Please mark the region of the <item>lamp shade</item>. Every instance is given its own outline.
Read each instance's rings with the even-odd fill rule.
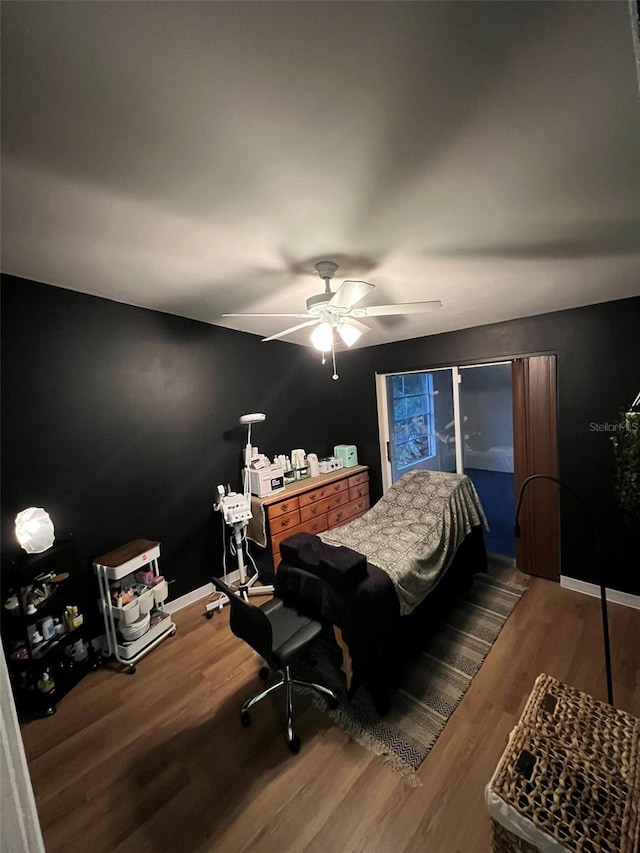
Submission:
[[[239,423],[242,425],[249,425],[257,423],[264,422],[267,416],[263,413],[251,413],[240,416]]]
[[[30,507],[18,513],[15,520],[15,526],[16,536],[21,547],[28,553],[40,553],[50,548],[53,544],[55,536],[53,524],[48,514],[43,508],[35,507]]]
[[[311,340],[315,348],[323,352],[331,351],[333,340],[333,331],[331,325],[323,321],[322,323],[318,324],[311,335]]]
[[[350,347],[361,337],[362,333],[358,328],[348,323],[341,323],[338,327],[338,334],[346,346]]]

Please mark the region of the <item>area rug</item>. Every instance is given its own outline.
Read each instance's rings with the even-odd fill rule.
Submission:
[[[414,785],[420,785],[416,771],[428,754],[476,675],[512,611],[525,591],[524,587],[506,584],[486,575],[476,576],[470,589],[461,597],[455,599],[445,612],[437,630],[425,641],[423,649],[408,662],[402,688],[393,691],[390,711],[383,716],[378,715],[365,685],[359,686],[351,699],[347,700],[343,677],[339,670],[341,658],[338,648],[326,642],[320,645],[314,680],[320,680],[339,694],[340,705],[336,710],[327,710],[326,704],[321,700],[317,703],[334,721],[359,743],[371,750]]]

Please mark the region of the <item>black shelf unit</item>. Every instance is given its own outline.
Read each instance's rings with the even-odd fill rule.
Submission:
[[[21,717],[52,715],[59,702],[96,664],[97,660],[91,646],[87,621],[84,617],[91,607],[91,595],[87,577],[79,573],[74,540],[70,534],[58,533],[52,547],[39,554],[28,554],[21,549],[3,553],[1,568],[2,590],[2,640],[17,709]],[[32,633],[46,617],[58,618],[63,624],[65,608],[74,604],[83,616],[82,624],[50,639],[32,644]],[[36,607],[35,612],[27,612],[27,593],[39,585],[38,578],[47,575],[68,574],[68,578],[61,582],[48,585],[49,595]],[[89,653],[84,660],[75,660],[65,651],[79,639],[89,643]],[[39,684],[46,671],[55,684],[52,690],[43,690]],[[14,595],[17,599],[17,606],[11,610],[5,606]]]

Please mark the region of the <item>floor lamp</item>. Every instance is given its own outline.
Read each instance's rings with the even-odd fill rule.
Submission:
[[[520,538],[521,533],[519,523],[519,516],[524,494],[528,484],[537,479],[544,479],[555,483],[571,493],[586,513],[592,524],[594,535],[598,566],[602,619],[603,638],[607,686],[608,701],[610,705],[614,704],[613,694],[609,631],[604,561],[600,534],[594,515],[573,488],[554,476],[543,474],[535,474],[528,477],[522,482],[519,492],[515,517],[514,532],[516,538]]]

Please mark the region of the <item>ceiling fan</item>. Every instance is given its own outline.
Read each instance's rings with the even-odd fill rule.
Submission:
[[[306,321],[262,339],[268,341],[284,337],[305,327],[316,326],[311,335],[311,341],[316,348],[324,353],[334,350],[334,329],[345,345],[351,347],[363,333],[370,331],[370,327],[361,322],[361,318],[432,312],[443,306],[439,300],[366,307],[355,306],[374,289],[374,285],[363,281],[355,280],[345,280],[335,292],[331,290],[330,283],[339,267],[335,262],[323,260],[315,264],[316,271],[325,284],[325,291],[306,300],[306,313],[226,313],[223,317],[286,317],[304,319]]]

